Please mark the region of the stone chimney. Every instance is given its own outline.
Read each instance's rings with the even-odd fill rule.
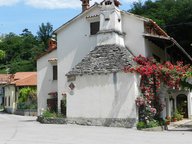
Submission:
[[[120,1],[118,0],[114,0],[114,2],[115,6],[119,7],[119,5],[121,5]]]
[[[89,0],[81,0],[82,2],[82,12],[83,12],[89,9],[90,7]]]
[[[57,47],[57,43],[55,39],[51,38],[50,40],[49,38],[48,47],[48,51],[50,51],[56,48]]]
[[[120,2],[116,0],[105,0],[101,3],[100,16],[100,30],[97,34],[97,45],[115,44],[119,45],[124,46],[124,35],[122,29],[122,22],[121,13],[118,7],[120,4]]]

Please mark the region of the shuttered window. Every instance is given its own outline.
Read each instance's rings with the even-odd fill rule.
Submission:
[[[57,80],[57,66],[53,66],[53,80]]]
[[[100,24],[100,22],[94,22],[90,23],[90,33],[91,35],[95,35],[99,30]]]

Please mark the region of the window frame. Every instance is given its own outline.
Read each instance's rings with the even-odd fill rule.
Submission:
[[[57,80],[58,78],[57,70],[58,72],[57,68],[58,70],[57,65],[53,65],[52,68],[53,75],[52,73],[53,80]]]
[[[90,22],[90,35],[95,35],[99,32],[100,28],[100,21],[93,21],[95,22]]]

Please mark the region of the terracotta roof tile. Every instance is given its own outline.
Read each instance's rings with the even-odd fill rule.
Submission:
[[[35,72],[19,72],[15,74],[12,82],[11,83],[11,84],[15,84],[17,86],[36,86],[37,84],[37,73]]]
[[[10,78],[11,75],[9,74],[0,74],[0,84],[5,84],[9,82]]]

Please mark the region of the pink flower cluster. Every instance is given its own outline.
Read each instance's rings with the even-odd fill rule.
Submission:
[[[136,105],[139,107],[146,104],[145,99],[143,97],[139,97],[134,101],[136,101]]]
[[[151,108],[150,111],[151,113],[156,114],[157,112],[156,108]]]

